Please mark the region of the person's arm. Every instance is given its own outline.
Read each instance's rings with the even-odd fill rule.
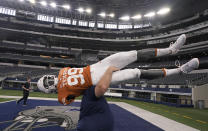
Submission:
[[[111,82],[113,72],[116,71],[120,70],[119,69],[115,67],[111,66],[106,70],[106,71],[99,81],[95,88],[95,96],[98,98],[104,95],[104,94],[107,90],[108,89]]]
[[[25,88],[25,85],[24,85],[21,87],[25,90],[29,91],[29,89]]]

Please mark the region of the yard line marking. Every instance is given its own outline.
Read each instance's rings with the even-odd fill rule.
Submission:
[[[180,115],[177,113],[171,113],[178,116]]]
[[[191,117],[183,115],[183,117],[189,119],[193,119]]]
[[[206,122],[200,120],[196,120],[196,121],[201,123],[206,124]]]

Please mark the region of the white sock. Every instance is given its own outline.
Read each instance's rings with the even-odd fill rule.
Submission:
[[[156,57],[157,57],[163,56],[171,54],[171,50],[169,48],[166,48],[162,49],[156,49],[157,53],[156,51]]]
[[[164,69],[166,73],[165,76],[169,76],[177,74],[180,74],[181,72],[180,68],[176,68],[174,69]]]

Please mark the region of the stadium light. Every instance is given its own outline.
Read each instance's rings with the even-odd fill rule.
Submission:
[[[88,7],[85,11],[90,14],[92,11],[93,10],[89,8]]]
[[[35,4],[36,3],[35,0],[29,0],[30,3]]]
[[[159,15],[164,15],[168,13],[169,11],[170,13],[170,8],[164,8],[160,9],[157,13]]]
[[[50,5],[51,7],[56,8],[56,6],[57,6],[55,2],[54,2],[50,3]]]
[[[108,16],[112,18],[116,15],[114,13],[110,13]]]
[[[81,7],[77,9],[80,13],[83,13],[84,11],[85,10]]]
[[[135,20],[141,19],[142,16],[139,14],[137,15],[136,15],[132,17],[131,18]]]
[[[17,0],[20,2],[24,2],[24,0]]]
[[[127,21],[131,18],[128,16],[124,16],[122,17],[118,18],[125,21]]]
[[[146,14],[145,13],[144,17],[150,17],[148,18],[153,17],[155,16],[155,12],[150,12]]]
[[[39,3],[43,6],[47,6],[47,5],[46,1],[42,1]]]
[[[68,4],[61,6],[65,9],[69,10],[70,9],[70,5],[66,5]]]
[[[107,13],[103,12],[99,14],[97,14],[104,18],[105,16],[106,18],[106,14]]]

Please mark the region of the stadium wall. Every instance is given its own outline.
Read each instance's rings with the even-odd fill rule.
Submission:
[[[193,103],[195,108],[201,108],[199,109],[208,108],[208,93],[207,95],[208,89],[208,84],[206,84],[201,86],[197,86],[194,88],[192,88],[192,97]]]

